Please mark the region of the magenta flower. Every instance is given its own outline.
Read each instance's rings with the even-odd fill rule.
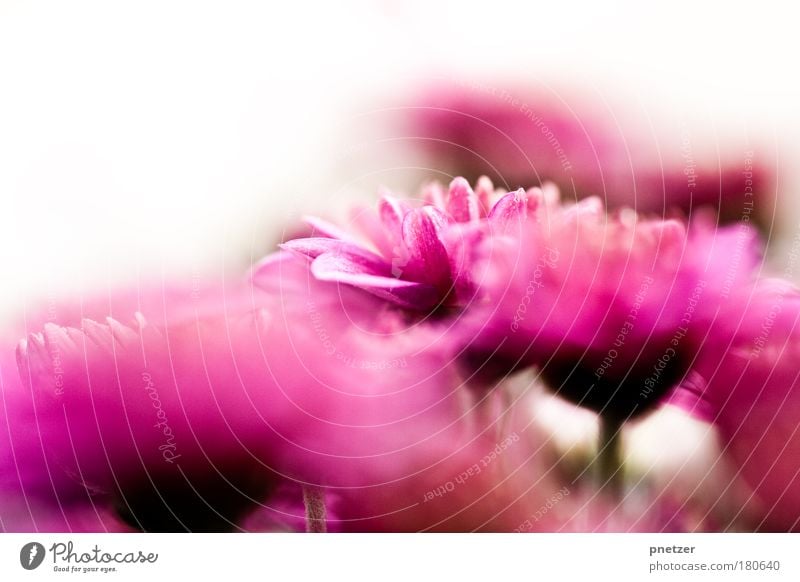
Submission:
[[[13,450],[41,445],[61,477],[86,498],[87,491],[103,510],[120,516],[133,527],[149,531],[242,529],[247,527],[296,528],[302,488],[329,489],[363,487],[381,488],[382,480],[401,481],[437,463],[473,438],[464,419],[458,372],[449,363],[448,346],[432,329],[408,329],[399,314],[388,312],[376,322],[375,316],[387,303],[355,289],[339,289],[310,275],[307,263],[284,251],[266,259],[256,270],[256,288],[238,283],[186,288],[181,292],[143,298],[135,303],[153,313],[153,320],[131,308],[126,299],[112,299],[116,317],[65,324],[49,322],[22,342],[18,351],[20,371],[27,385],[20,393],[23,401],[31,402],[49,429],[12,444]],[[85,310],[96,315],[105,308],[94,304]],[[66,320],[80,310],[67,310]]]
[[[733,291],[751,283],[760,256],[753,231],[744,227],[715,230],[712,225],[699,219],[688,226],[679,221],[640,218],[630,211],[607,217],[598,198],[590,198],[576,204],[546,206],[530,216],[522,239],[486,239],[482,252],[486,261],[477,261],[481,281],[480,292],[486,303],[470,315],[474,338],[468,350],[473,367],[496,368],[501,373],[535,363],[553,390],[570,400],[621,420],[645,412],[686,374],[719,309],[730,303]]]
[[[475,242],[491,229],[504,231],[522,216],[526,199],[525,192],[507,193],[495,190],[488,178],[480,178],[474,191],[464,178],[455,178],[446,192],[435,183],[426,189],[423,204],[417,204],[385,195],[381,199],[376,213],[367,211],[357,217],[358,234],[351,235],[317,218],[309,219],[318,236],[292,240],[282,244],[283,248],[311,259],[311,272],[318,280],[336,282],[361,289],[405,308],[418,311],[429,311],[437,307],[462,307],[473,298],[475,286],[471,276],[471,255]]]
[[[39,413],[29,391],[20,380],[15,361],[13,343],[6,341],[0,350],[0,457],[0,532],[125,531],[130,530],[101,503],[96,503],[82,486],[64,472],[50,453],[47,443],[48,436],[54,433],[54,418]]]
[[[142,530],[196,530],[233,528],[245,510],[263,500],[277,481],[271,469],[259,459],[268,445],[267,430],[260,429],[257,417],[248,420],[236,415],[247,403],[247,395],[233,383],[236,363],[233,350],[227,343],[230,330],[245,324],[247,314],[255,312],[257,296],[231,286],[207,285],[146,293],[137,303],[154,316],[152,322],[140,312],[130,309],[132,292],[112,297],[107,304],[119,308],[116,319],[71,321],[78,308],[57,308],[56,318],[21,343],[18,353],[21,376],[30,387],[40,424],[40,445],[54,461],[48,470],[71,479],[106,512],[117,512],[129,525]],[[85,312],[102,312],[105,301],[89,304]],[[222,371],[228,375],[218,383],[214,381]]]
[[[742,303],[747,307],[733,312],[729,311],[717,322],[713,340],[705,343],[698,354],[694,382],[681,388],[695,398],[682,398],[680,405],[714,422],[724,443],[724,452],[737,468],[737,473],[750,489],[757,517],[749,516],[754,529],[772,531],[800,531],[800,395],[800,382],[796,363],[800,353],[800,293],[786,282],[767,280],[759,284],[752,294],[745,294]]]
[[[420,96],[414,107],[400,111],[407,130],[428,155],[428,165],[440,171],[471,177],[487,174],[498,183],[510,187],[553,181],[572,196],[600,196],[610,208],[634,207],[637,211],[663,215],[677,209],[690,215],[702,206],[716,210],[724,222],[736,222],[743,217],[742,197],[754,203],[748,211],[758,211],[757,221],[767,226],[772,222],[775,200],[775,156],[765,143],[727,140],[725,144],[705,143],[686,125],[681,132],[653,134],[649,129],[655,121],[631,106],[620,112],[573,94],[563,95],[522,87],[490,91],[460,87],[437,86]]]

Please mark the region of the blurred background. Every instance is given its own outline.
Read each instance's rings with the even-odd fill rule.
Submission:
[[[511,188],[552,178],[570,195],[599,194],[615,206],[631,205],[648,212],[692,211],[669,184],[683,170],[706,166],[705,187],[713,197],[735,196],[735,205],[721,211],[726,220],[742,219],[742,177],[749,161],[755,163],[759,190],[758,220],[769,239],[770,257],[780,268],[799,226],[800,83],[796,73],[796,14],[780,4],[671,2],[660,7],[638,2],[465,3],[437,2],[258,3],[33,1],[0,1],[0,259],[7,271],[0,289],[0,313],[5,316],[45,297],[163,277],[225,271],[235,275],[270,249],[303,213],[338,217],[352,200],[375,200],[379,184],[412,194],[423,180],[479,171],[483,160],[499,184]],[[568,152],[573,166],[599,170],[600,177],[563,171],[542,146],[525,140],[535,126],[533,115],[542,115]],[[472,143],[461,144],[458,132],[466,127]],[[574,129],[579,143],[564,135]],[[499,135],[501,146],[487,145]]]

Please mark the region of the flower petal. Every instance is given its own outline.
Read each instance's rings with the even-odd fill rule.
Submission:
[[[525,221],[527,214],[527,195],[521,187],[518,191],[506,194],[496,203],[489,214],[488,218],[496,232],[504,234],[509,234],[514,230],[519,231],[520,227]]]
[[[479,214],[481,218],[486,217],[492,207],[492,201],[491,199],[495,192],[495,189],[491,179],[486,176],[480,176],[477,181],[475,189],[475,194],[478,201]]]
[[[281,249],[294,252],[308,257],[313,259],[325,253],[331,253],[351,255],[360,257],[363,261],[370,261],[376,263],[383,263],[384,261],[380,256],[370,251],[362,246],[351,242],[334,239],[318,237],[298,239],[285,242],[280,245]]]
[[[379,214],[386,233],[388,235],[389,241],[392,245],[399,245],[402,241],[402,225],[405,214],[408,212],[409,208],[392,196],[384,195],[379,202],[378,207]]]
[[[466,179],[457,176],[451,183],[449,187],[447,199],[447,211],[456,222],[469,222],[477,220],[480,218],[478,199]]]
[[[357,256],[326,253],[314,260],[311,267],[312,272],[317,279],[325,281],[334,281],[354,286],[404,307],[417,310],[425,310],[437,304],[439,295],[434,287],[426,284],[399,279],[386,274],[386,269],[379,270],[373,269],[373,265],[359,261]]]
[[[312,227],[312,236],[317,237],[322,237],[342,240],[354,242],[348,233],[336,225],[318,217],[312,216],[304,216],[303,221],[307,224]]]
[[[434,286],[443,291],[448,289],[452,281],[449,256],[440,236],[446,224],[446,219],[443,214],[432,206],[425,206],[419,209],[415,209],[406,214],[403,224],[403,237],[409,253],[408,262],[404,270],[403,277],[407,279],[424,282]]]

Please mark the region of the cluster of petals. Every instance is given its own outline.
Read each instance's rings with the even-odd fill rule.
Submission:
[[[495,189],[488,178],[482,177],[473,189],[464,178],[455,178],[446,189],[435,183],[428,185],[419,201],[400,199],[389,194],[382,195],[376,211],[364,210],[353,218],[353,234],[314,216],[309,218],[313,236],[291,240],[282,245],[283,249],[310,259],[311,272],[318,280],[336,282],[359,288],[409,310],[430,312],[438,308],[461,307],[474,298],[473,255],[477,244],[488,231],[505,232],[523,216],[529,198],[523,190],[510,193]]]

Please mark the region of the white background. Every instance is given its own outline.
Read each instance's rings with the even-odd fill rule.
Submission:
[[[8,313],[39,296],[134,280],[153,272],[167,276],[194,270],[239,269],[271,247],[285,218],[331,205],[342,197],[335,158],[348,139],[348,119],[440,76],[464,75],[469,78],[538,79],[620,93],[653,109],[686,109],[710,118],[716,127],[743,123],[780,143],[782,178],[779,194],[783,221],[796,221],[798,207],[794,174],[800,134],[797,17],[790,4],[666,2],[658,7],[644,2],[447,3],[385,1],[368,3],[178,2],[36,1],[1,0],[0,15],[0,256],[6,275],[0,288],[0,312]]]
[[[0,537],[0,574],[6,580],[168,580],[197,578],[236,580],[406,581],[410,579],[459,581],[514,580],[617,580],[621,582],[707,580],[796,581],[800,572],[796,558],[799,537],[790,535],[742,534],[673,535],[667,534],[476,534],[468,536],[456,534],[385,534],[381,535],[215,534],[49,535],[27,536],[10,534]],[[92,550],[96,544],[105,552],[159,553],[155,564],[120,565],[116,573],[55,573],[50,552],[38,569],[28,572],[21,569],[19,554],[23,544],[36,540],[49,549],[54,542],[65,543],[72,540],[75,554]],[[780,570],[721,572],[700,571],[648,573],[653,562],[722,564],[737,561],[780,561]],[[650,555],[650,547],[676,546],[694,547],[693,553]]]

